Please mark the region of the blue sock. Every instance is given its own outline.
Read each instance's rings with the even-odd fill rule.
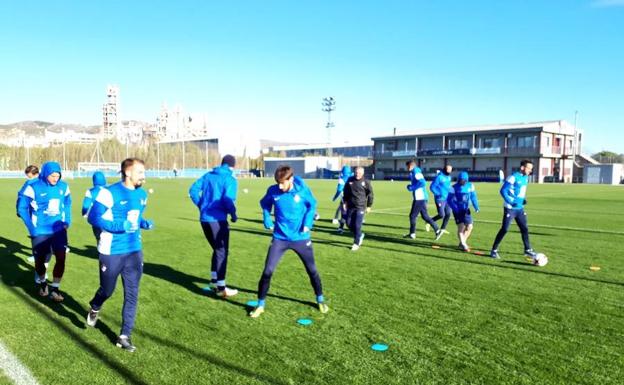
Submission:
[[[258,299],[258,307],[264,307],[265,305],[265,299]]]
[[[324,297],[321,293],[321,295],[319,295],[316,297],[317,301],[317,303],[323,303],[324,301]]]

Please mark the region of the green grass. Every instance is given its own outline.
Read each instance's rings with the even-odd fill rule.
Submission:
[[[534,248],[548,255],[551,263],[542,269],[527,264],[523,256],[520,235],[514,227],[500,247],[501,261],[455,251],[455,235],[443,236],[440,249],[431,249],[433,234],[424,232],[421,220],[416,241],[404,240],[410,199],[403,182],[374,182],[376,211],[366,217],[364,246],[356,253],[350,252],[351,237],[335,235],[330,220],[336,207],[331,201],[336,182],[308,181],[319,202],[320,219],[313,234],[317,262],[331,313],[322,316],[311,304],[315,298],[300,260],[291,252],[284,257],[274,276],[265,314],[256,320],[246,317],[246,302],[253,299],[271,235],[263,230],[258,202],[270,180],[239,180],[239,222],[232,226],[228,284],[242,289],[240,295],[225,301],[201,294],[209,273],[210,249],[200,230],[196,210],[186,195],[190,180],[149,180],[146,188],[154,188],[145,217],[155,220],[156,230],[144,233],[145,264],[133,341],[139,349],[133,354],[120,351],[111,341],[120,330],[122,295],[121,284],[103,309],[97,329],[87,329],[83,323],[88,304],[98,286],[98,267],[91,229],[78,211],[88,180],[69,181],[74,197],[74,223],[69,232],[71,249],[62,289],[67,295],[63,306],[35,296],[32,267],[25,259],[31,253],[23,225],[14,215],[14,197],[21,180],[0,180],[0,255],[0,338],[43,384],[566,384],[619,384],[624,376],[624,246],[624,191],[621,187],[573,185],[530,185],[527,210]],[[497,184],[478,184],[481,207],[470,244],[477,250],[488,251],[499,226],[502,210]],[[384,353],[370,351],[371,343],[386,342],[391,348]],[[315,320],[310,327],[299,326],[295,321],[303,316]],[[602,267],[597,273],[589,270],[590,264]]]

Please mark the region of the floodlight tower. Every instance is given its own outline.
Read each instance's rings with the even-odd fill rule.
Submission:
[[[327,133],[327,139],[328,145],[327,152],[327,156],[332,156],[331,141],[331,130],[335,125],[331,119],[331,112],[335,110],[335,99],[332,97],[325,97],[322,101],[322,111],[327,112],[327,121],[326,125]]]

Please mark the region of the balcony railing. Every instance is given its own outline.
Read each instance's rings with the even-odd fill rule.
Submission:
[[[374,157],[379,158],[419,157],[438,156],[459,156],[466,155],[470,156],[481,155],[533,155],[539,153],[539,148],[535,146],[531,147],[513,147],[503,148],[499,147],[483,148],[477,148],[441,149],[431,149],[399,151],[373,151]],[[558,154],[562,153],[558,147],[556,153],[554,147],[552,153]]]

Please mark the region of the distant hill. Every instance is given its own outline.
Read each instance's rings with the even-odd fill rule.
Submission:
[[[65,123],[57,123],[42,121],[23,121],[7,124],[0,124],[0,131],[6,131],[15,129],[24,130],[27,134],[36,136],[43,135],[45,130],[56,132],[62,132],[63,128],[67,130],[90,133],[91,134],[99,132],[102,126],[86,126],[81,124]]]

